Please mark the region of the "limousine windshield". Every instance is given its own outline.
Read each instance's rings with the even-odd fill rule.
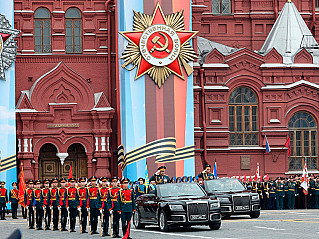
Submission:
[[[194,183],[179,183],[175,184],[171,183],[173,184],[166,184],[158,185],[157,187],[159,191],[161,197],[171,197],[190,196],[206,196],[205,192],[200,188],[200,186]]]
[[[242,183],[240,182],[236,179],[218,179],[216,180],[212,180],[206,181],[206,185],[205,188],[208,192],[212,192],[221,191],[223,192],[230,191],[236,192],[234,191],[242,191],[246,190]]]

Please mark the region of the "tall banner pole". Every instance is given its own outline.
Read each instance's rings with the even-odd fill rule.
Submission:
[[[165,165],[167,168],[166,172],[170,177],[177,176],[193,176],[195,172],[195,163],[193,150],[194,140],[193,76],[193,66],[192,62],[196,57],[192,44],[192,38],[197,34],[191,30],[191,0],[117,0],[117,32],[118,36],[117,49],[117,76],[118,92],[119,144],[123,145],[124,150],[127,155],[123,175],[135,181],[139,177],[155,173],[158,166]],[[163,140],[161,145],[158,140],[165,139],[170,140],[174,137],[174,154],[169,150],[169,157],[162,157],[167,152],[167,141]],[[137,157],[142,151],[146,157]],[[156,157],[161,156],[161,161]]]
[[[17,182],[16,148],[16,135],[15,112],[15,69],[14,62],[16,55],[17,47],[14,39],[20,32],[14,29],[14,15],[13,0],[9,0],[5,1],[1,1],[0,6],[0,150],[1,154],[0,169],[0,181],[6,181],[6,187],[9,188],[13,181]],[[8,204],[8,209],[10,209],[10,204]]]

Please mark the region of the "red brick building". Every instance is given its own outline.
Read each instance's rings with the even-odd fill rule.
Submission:
[[[311,171],[318,172],[318,137],[319,101],[318,46],[319,32],[316,20],[317,0],[287,2],[280,0],[193,0],[193,30],[200,31],[194,43],[198,48],[199,60],[194,65],[195,142],[196,146],[196,172],[201,170],[204,163],[217,161],[219,176],[250,175],[254,173],[259,162],[261,175],[273,176],[300,172],[306,156]],[[38,179],[67,176],[71,165],[74,176],[97,176],[117,174],[116,152],[117,138],[115,63],[115,15],[114,0],[48,0],[43,2],[34,0],[15,0],[15,28],[22,31],[17,39],[19,48],[16,64],[16,91],[18,158],[23,164],[26,179]],[[288,158],[287,149],[283,147],[290,131],[293,156]],[[265,155],[266,135],[272,152]]]

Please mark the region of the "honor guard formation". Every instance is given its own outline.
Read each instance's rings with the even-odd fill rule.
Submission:
[[[206,180],[214,180],[215,178],[211,171],[211,165],[206,165],[203,171],[195,177],[170,178],[165,174],[166,166],[159,167],[157,172],[150,178],[148,185],[145,185],[145,178],[139,178],[137,182],[132,182],[128,179],[124,178],[120,181],[116,176],[109,179],[106,177],[97,178],[93,176],[88,179],[82,177],[78,179],[72,178],[67,179],[63,178],[59,179],[55,178],[35,181],[31,180],[27,181],[27,187],[24,193],[24,205],[29,229],[41,230],[64,231],[75,232],[76,225],[78,222],[80,233],[99,234],[103,237],[106,236],[111,236],[115,238],[120,238],[120,222],[121,220],[122,235],[129,239],[130,225],[133,213],[136,211],[135,199],[139,196],[148,193],[152,193],[156,194],[156,185],[159,184],[185,182],[193,182],[201,184]],[[310,178],[308,194],[305,195],[304,191],[301,185],[300,175],[291,176],[288,178],[283,178],[279,177],[274,180],[270,180],[265,177],[261,180],[244,179],[242,182],[246,188],[259,194],[261,207],[263,209],[275,210],[290,209],[314,208],[319,209],[319,176],[316,177],[311,173]],[[19,199],[18,194],[17,183],[13,181],[12,188],[9,193],[5,187],[5,182],[1,182],[0,197],[0,219],[5,221],[6,203],[11,203],[12,213],[12,218],[17,220],[17,211]],[[98,232],[98,225],[100,229]]]

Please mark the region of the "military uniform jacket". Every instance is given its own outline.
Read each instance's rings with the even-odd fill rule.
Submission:
[[[58,188],[51,188],[49,192],[50,194],[50,203],[49,205],[54,207],[52,208],[57,208],[59,205],[58,190]]]
[[[309,192],[310,194],[314,194],[315,192],[315,181],[314,180],[310,180],[309,185]]]
[[[276,192],[276,196],[284,196],[284,184],[282,183],[277,183],[279,182],[275,183],[273,184],[275,184]]]
[[[297,194],[297,186],[295,182],[288,181],[287,180],[286,185],[288,189],[287,195],[293,195]]]
[[[144,184],[142,185],[138,185],[136,186],[134,191],[135,193],[135,197],[137,197],[143,195],[147,193],[147,189],[145,185]]]
[[[66,208],[65,201],[65,194],[66,188],[59,188],[57,191],[57,195],[58,205],[63,206],[61,207]]]
[[[314,191],[314,195],[319,195],[319,181],[315,181],[317,182],[314,182],[314,186],[315,190]]]
[[[211,173],[204,173],[202,172],[198,174],[198,178],[202,178],[204,181],[209,180],[210,180],[214,179],[214,175]]]
[[[43,205],[43,201],[41,196],[42,192],[42,190],[40,189],[35,189],[34,191],[33,189],[32,197],[32,201],[31,199],[32,205],[33,206],[34,206],[34,202],[35,200],[35,205],[37,209],[41,209]]]
[[[77,208],[79,204],[79,203],[76,196],[77,192],[77,189],[74,187],[70,187],[65,190],[65,195],[64,195],[66,207],[73,208]]]
[[[118,211],[119,209],[117,198],[118,198],[118,194],[121,189],[122,188],[113,188],[113,187],[108,190],[107,199],[107,210],[109,210]]]
[[[18,196],[18,192],[20,192],[16,189],[11,189],[9,193],[9,201],[12,203],[18,203],[19,199]]]
[[[33,204],[32,199],[33,189],[26,189],[24,193],[24,204],[27,206],[32,206],[32,202]]]
[[[107,205],[107,199],[108,191],[109,189],[107,187],[103,188],[103,187],[99,189],[100,201],[101,201],[100,204],[101,205],[100,208],[105,208]]]
[[[51,205],[50,198],[50,190],[49,188],[45,188],[43,189],[42,190],[41,197],[43,201],[43,203],[45,206],[49,206]]]
[[[87,193],[88,191],[88,197],[87,206],[91,208],[100,208],[100,203],[99,188],[95,186],[91,186],[90,188],[89,186]]]
[[[125,189],[127,190],[121,189],[118,194],[117,202],[118,202],[119,207],[119,211],[122,212],[132,212],[136,210],[135,197],[133,191],[130,189]]]
[[[148,187],[147,192],[150,193],[154,193],[156,196],[156,185],[154,185],[150,184]]]
[[[169,182],[170,180],[170,178],[166,175],[162,175],[164,176],[154,174],[150,179],[150,181],[155,180],[156,184],[164,184]]]
[[[269,197],[272,198],[276,196],[276,184],[274,183],[270,185],[269,192]]]
[[[5,188],[1,188],[0,191],[0,203],[4,204],[8,202],[8,198],[7,189]]]
[[[87,196],[88,198],[87,188],[85,187],[81,187],[77,189],[77,193],[76,196],[79,203],[79,207],[86,208],[87,206]]]

